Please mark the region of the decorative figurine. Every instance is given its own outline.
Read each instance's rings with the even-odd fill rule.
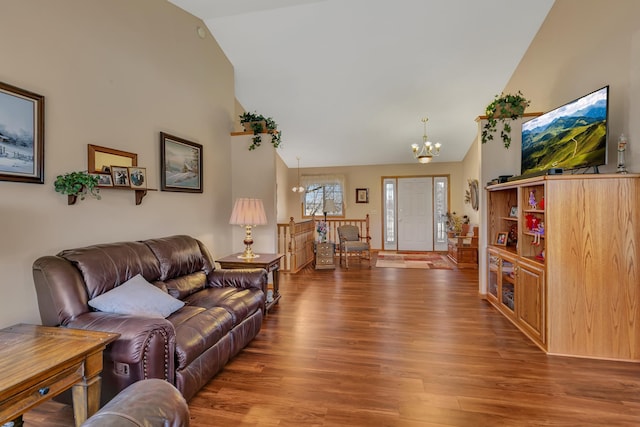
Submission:
[[[623,134],[621,134],[618,140],[618,146],[617,151],[618,155],[617,166],[617,174],[628,174],[625,164],[625,154],[627,142],[628,142],[626,136]]]
[[[532,242],[533,245],[539,246],[541,242],[541,236],[544,236],[544,222],[541,221],[537,226],[536,228],[532,230],[534,233],[534,238]]]
[[[526,226],[528,230],[532,230],[534,227],[533,228],[533,223],[534,215],[530,214],[527,214],[526,216],[525,214]]]
[[[529,195],[529,205],[531,209],[537,209],[537,202],[536,200],[534,191],[532,190]]]

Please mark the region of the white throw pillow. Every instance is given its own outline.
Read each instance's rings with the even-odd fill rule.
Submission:
[[[185,305],[183,302],[171,296],[145,280],[140,274],[138,274],[119,286],[95,298],[91,299],[88,303],[91,307],[103,312],[165,318]]]

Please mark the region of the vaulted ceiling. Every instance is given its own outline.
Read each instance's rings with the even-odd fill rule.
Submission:
[[[553,0],[176,0],[168,1],[202,19],[234,66],[236,97],[246,110],[273,117],[283,134],[280,154],[289,167],[295,167],[298,156],[302,167],[414,163],[410,145],[422,142],[423,131],[422,118],[428,116],[427,133],[430,141],[443,143],[441,154],[434,162],[462,161],[477,133],[476,117],[483,114],[484,108],[506,85],[553,4]]]

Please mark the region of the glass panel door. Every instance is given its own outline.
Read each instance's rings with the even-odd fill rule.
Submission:
[[[447,238],[446,215],[448,208],[448,177],[434,177],[433,185],[434,185],[433,193],[434,197],[433,207],[434,231],[434,251],[447,251]]]
[[[383,226],[384,230],[383,247],[384,250],[397,250],[397,240],[396,197],[396,179],[383,179],[383,203],[384,207],[383,218]]]

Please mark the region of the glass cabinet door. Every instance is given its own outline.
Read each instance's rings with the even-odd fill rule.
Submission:
[[[488,258],[488,262],[489,266],[488,271],[488,296],[498,302],[499,288],[499,275],[501,259],[500,257],[491,251],[489,251]]]
[[[502,306],[508,308],[509,312],[514,312],[515,306],[514,302],[515,300],[515,274],[514,263],[505,259],[502,259],[501,272],[501,295],[500,299]]]

